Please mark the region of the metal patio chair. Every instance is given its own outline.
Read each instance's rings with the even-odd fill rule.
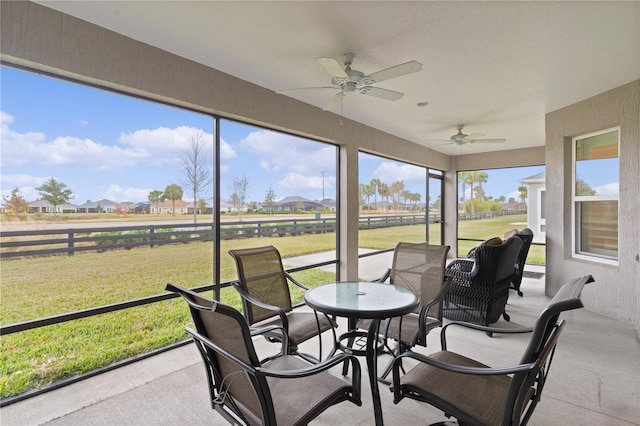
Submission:
[[[188,303],[196,329],[186,328],[187,332],[192,336],[204,363],[212,408],[232,424],[251,425],[305,425],[333,405],[346,400],[361,406],[361,371],[359,361],[353,356],[341,353],[316,364],[311,363],[297,356],[287,354],[289,348],[286,333],[281,327],[273,325],[252,333],[245,319],[240,312],[230,306],[214,301],[208,306],[201,305],[191,291],[169,284],[166,289],[180,293]],[[280,333],[282,344],[280,356],[263,363],[258,359],[251,336],[276,330]],[[346,362],[350,363],[352,368],[352,380],[327,372],[330,368]]]
[[[396,346],[392,349],[386,344],[388,350],[394,357],[416,345],[427,346],[426,338],[429,331],[442,325],[442,302],[445,292],[444,285],[444,272],[449,246],[431,245],[427,243],[414,243],[400,242],[395,247],[392,267],[377,281],[384,282],[388,279],[390,284],[401,286],[410,290],[417,295],[420,301],[420,306],[415,312],[401,317],[392,318],[386,321],[384,338],[393,340]],[[393,358],[387,365],[379,377],[383,380],[387,377],[391,370],[393,363]]]
[[[533,329],[504,329],[461,322],[448,323],[441,331],[442,350],[427,356],[408,351],[396,358],[393,368],[393,383],[394,403],[399,403],[404,397],[428,403],[444,412],[446,416],[456,418],[459,424],[470,425],[523,425],[527,423],[539,401],[545,384],[558,340],[565,324],[564,320],[559,317],[562,312],[583,307],[580,297],[584,285],[593,281],[592,276],[585,276],[566,283],[549,303],[539,316]],[[511,333],[534,332],[518,365],[493,368],[466,356],[447,350],[446,331],[449,326],[461,326],[493,333]],[[404,374],[400,373],[402,363],[408,358],[419,363]]]
[[[288,281],[305,290],[309,288],[289,275],[284,269],[279,251],[273,245],[254,248],[230,250],[229,254],[235,259],[238,273],[238,281],[233,284],[242,297],[244,315],[249,325],[262,327],[273,325],[281,326],[288,334],[289,350],[290,354],[296,353],[310,361],[316,362],[322,358],[322,340],[319,334],[330,329],[333,334],[333,341],[337,341],[335,330],[337,323],[326,315],[315,311],[307,312],[293,309]],[[298,347],[301,343],[318,336],[319,354],[317,359],[311,355],[299,352]],[[269,341],[281,341],[281,333],[277,331],[264,334]]]

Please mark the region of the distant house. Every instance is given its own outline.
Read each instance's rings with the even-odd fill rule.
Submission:
[[[173,214],[173,209],[175,204],[175,214],[188,214],[190,205],[192,208],[192,203],[182,200],[176,200],[175,203],[170,200],[166,200],[157,205],[157,211],[156,209],[156,205],[155,203],[150,206],[150,214]]]
[[[321,200],[315,201],[318,203],[322,205],[324,210],[328,208],[331,212],[335,212],[336,210],[337,204],[336,200],[330,198],[326,198]]]
[[[392,204],[388,202],[384,201],[381,201],[383,200],[371,203],[367,203],[362,206],[362,210],[371,211],[389,211],[391,208]]]
[[[201,202],[197,202],[196,204],[196,208],[197,214],[212,214],[213,212],[213,208],[210,204],[206,203],[202,204]],[[193,201],[189,202],[188,201],[187,214],[192,215],[194,214],[194,212]]]
[[[87,213],[113,213],[116,209],[118,207],[118,203],[107,199],[103,199],[93,202],[94,201],[89,201],[79,206],[78,207],[78,212]]]
[[[309,211],[322,211],[324,208],[324,206],[318,202],[307,199],[303,197],[297,196],[290,196],[283,199],[274,203],[273,208],[273,212],[286,212]]]
[[[523,179],[519,181],[528,187],[527,192],[527,226],[534,232],[534,242],[545,242],[546,214],[545,208],[546,196],[546,174],[543,172]]]
[[[38,200],[28,203],[29,207],[29,213],[64,213],[77,212],[78,205],[70,204],[59,205],[54,209],[53,205],[47,201],[43,200]]]
[[[150,214],[151,210],[151,203],[149,202],[139,202],[134,205],[134,210],[136,214]]]

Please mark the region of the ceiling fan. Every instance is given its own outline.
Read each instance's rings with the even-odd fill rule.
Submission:
[[[481,139],[484,135],[480,133],[465,134],[461,132],[464,126],[465,125],[461,124],[456,126],[458,133],[453,135],[448,140],[432,139],[429,140],[436,141],[447,142],[436,146],[447,145],[455,145],[461,147],[468,147],[472,144],[477,143],[501,143],[505,142],[505,139]]]
[[[376,83],[420,71],[422,68],[422,64],[416,61],[411,61],[378,71],[374,73],[367,75],[360,71],[351,69],[351,66],[355,57],[355,53],[345,53],[343,56],[343,66],[335,58],[320,57],[315,60],[331,75],[331,86],[312,87],[288,89],[275,92],[281,94],[295,91],[318,90],[324,90],[331,89],[339,91],[322,110],[331,110],[341,103],[344,96],[353,93],[359,93],[391,101],[395,101],[403,97],[405,94],[395,91],[373,86]]]

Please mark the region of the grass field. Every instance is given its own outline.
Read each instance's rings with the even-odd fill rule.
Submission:
[[[188,287],[211,284],[213,275],[213,245],[209,243],[194,243],[160,247],[65,256],[4,260],[0,262],[2,278],[0,320],[2,324],[10,324],[163,293],[165,283],[170,282]],[[183,300],[175,299],[154,304],[2,336],[2,350],[0,354],[0,397],[5,398],[107,365],[185,339],[184,327],[192,322]],[[221,241],[220,272],[222,282],[236,278],[235,264],[227,253],[229,249],[271,244],[279,249],[286,264],[285,258],[335,249],[335,233],[290,237]],[[416,226],[360,231],[360,248],[383,249],[393,247],[397,241],[424,241],[424,226]],[[460,237],[484,239],[495,235],[502,236],[505,231],[514,227],[511,223],[527,219],[519,216],[512,216],[480,221],[460,222],[459,229]],[[311,286],[336,280],[334,273],[318,270],[297,272],[294,277]],[[222,301],[240,309],[240,299],[233,289],[223,289]],[[532,247],[528,262],[544,263],[544,247]],[[460,252],[464,253],[477,243],[463,242]],[[439,241],[438,227],[432,226],[432,241]],[[292,293],[295,301],[302,301],[302,292]]]

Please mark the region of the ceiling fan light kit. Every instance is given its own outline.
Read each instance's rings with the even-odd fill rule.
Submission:
[[[330,110],[334,108],[341,102],[343,97],[352,93],[358,93],[371,96],[390,101],[395,101],[401,99],[404,95],[403,93],[374,86],[373,85],[379,82],[390,79],[417,72],[422,70],[422,64],[416,61],[412,61],[387,68],[365,76],[363,72],[350,68],[356,55],[353,53],[345,53],[343,56],[343,65],[333,58],[321,57],[315,59],[331,76],[331,86],[288,89],[275,92],[283,95],[292,91],[333,89],[339,91],[322,110]]]
[[[464,123],[456,126],[458,133],[454,134],[448,140],[432,139],[428,139],[434,141],[445,142],[444,144],[440,144],[435,146],[448,145],[456,145],[460,147],[467,147],[475,143],[502,143],[506,141],[505,139],[481,139],[484,135],[480,133],[465,134],[461,132],[464,127]]]

